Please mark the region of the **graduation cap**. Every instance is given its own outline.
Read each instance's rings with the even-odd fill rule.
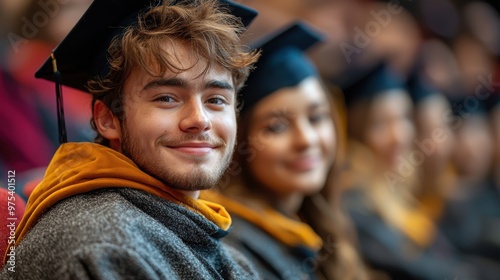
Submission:
[[[35,78],[41,78],[56,82],[56,87],[59,133],[59,143],[67,142],[64,121],[64,115],[61,92],[61,84],[87,92],[86,86],[87,82],[96,77],[105,77],[109,71],[107,56],[107,50],[113,38],[120,35],[128,27],[136,23],[139,14],[162,4],[162,0],[94,0],[77,24],[56,48],[48,59],[35,74]],[[254,10],[228,0],[219,0],[221,6],[226,8],[234,15],[240,18],[243,25],[248,26],[258,13]],[[191,1],[173,1],[171,5],[182,3]]]
[[[246,85],[240,92],[241,98],[243,102],[242,112],[250,108],[263,98],[282,88],[295,86],[305,79],[311,76],[317,76],[317,71],[314,65],[309,60],[304,53],[308,49],[313,45],[321,40],[320,35],[304,24],[297,22],[278,32],[251,45],[252,49],[261,49],[261,56],[255,65],[255,69],[250,74],[247,80]]]
[[[429,81],[424,78],[421,73],[417,71],[413,71],[410,75],[406,83],[409,93],[414,105],[417,105],[424,100],[429,97],[439,94],[436,88],[431,85]]]
[[[465,88],[464,82],[460,80],[456,80],[453,85],[443,90],[444,94],[451,106],[453,115],[457,116],[461,118],[466,117],[472,115],[477,115],[486,116],[494,104],[495,102],[495,97],[494,93],[489,92],[489,89],[484,87],[480,88],[478,92],[468,92]]]
[[[486,109],[488,113],[490,113],[496,109],[494,108],[500,108],[500,88],[494,88],[496,89],[492,92],[490,92],[490,94],[488,98],[483,101],[485,104]]]
[[[476,93],[472,93],[464,96],[459,95],[448,98],[452,106],[452,110],[454,115],[463,117],[464,114],[481,115],[487,116],[492,113],[492,111],[500,105],[500,91],[495,91],[493,92],[483,92],[484,95],[477,95]],[[486,98],[480,98],[477,96],[489,96]],[[489,89],[482,89],[486,91]]]
[[[487,103],[479,99],[472,94],[468,94],[464,95],[460,94],[453,95],[447,96],[448,101],[450,102],[451,108],[453,115],[457,116],[461,118],[467,118],[472,115],[477,116],[486,116],[488,111]]]
[[[394,73],[385,60],[381,60],[375,63],[365,64],[359,64],[353,63],[334,83],[338,84],[343,89],[346,105],[349,107],[358,102],[364,100],[371,100],[377,96],[389,90],[398,89],[407,89],[403,80],[395,73]]]

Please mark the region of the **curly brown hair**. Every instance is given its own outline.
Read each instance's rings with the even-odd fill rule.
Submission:
[[[109,72],[106,77],[89,80],[87,87],[93,95],[92,108],[98,99],[102,102],[122,121],[124,117],[123,112],[123,97],[122,93],[124,83],[134,68],[138,68],[157,78],[167,71],[174,73],[179,73],[189,69],[182,69],[176,66],[176,57],[166,52],[162,46],[167,42],[180,42],[187,45],[194,52],[207,62],[207,66],[201,74],[202,75],[215,66],[223,67],[231,73],[236,92],[243,86],[252,65],[258,59],[259,53],[251,50],[240,41],[244,28],[239,18],[233,15],[216,0],[201,0],[178,3],[171,5],[174,1],[170,0],[143,13],[138,15],[137,23],[126,28],[121,36],[116,37],[111,41],[108,51]],[[98,132],[95,142],[109,146],[109,141],[100,135],[95,126],[93,116],[91,120],[92,127]]]

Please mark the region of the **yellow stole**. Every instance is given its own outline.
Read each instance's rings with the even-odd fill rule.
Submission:
[[[436,228],[433,222],[427,215],[426,210],[414,206],[413,201],[408,201],[411,194],[409,190],[399,189],[392,190],[376,165],[377,161],[373,154],[365,145],[354,140],[350,142],[349,155],[349,169],[345,171],[341,180],[349,185],[344,190],[354,187],[361,188],[364,193],[368,195],[373,204],[374,210],[380,214],[385,223],[393,227],[403,234],[414,243],[423,248],[427,246],[434,240],[436,232]],[[406,179],[411,182],[411,177]],[[411,186],[402,186],[408,188]]]
[[[222,205],[228,210],[231,215],[236,215],[251,223],[264,231],[279,241],[290,247],[298,247],[300,246],[308,248],[314,251],[318,251],[322,247],[323,241],[314,231],[310,226],[302,222],[291,219],[278,212],[270,207],[266,207],[261,209],[253,209],[235,200],[214,191],[202,191],[200,197],[216,202]]]
[[[392,194],[388,187],[384,185],[373,185],[369,191],[370,191],[376,205],[377,209],[385,221],[390,225],[396,228],[421,248],[425,248],[434,240],[436,232],[436,228],[434,224],[424,212],[422,208],[413,206],[403,198]]]

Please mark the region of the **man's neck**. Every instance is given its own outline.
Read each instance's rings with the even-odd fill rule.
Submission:
[[[180,192],[187,196],[188,196],[194,199],[195,200],[197,200],[198,199],[200,194],[200,190],[195,190],[197,191],[178,191]]]

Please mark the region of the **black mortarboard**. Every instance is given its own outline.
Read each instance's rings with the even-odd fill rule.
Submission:
[[[64,116],[60,84],[87,92],[86,86],[88,81],[98,76],[103,77],[107,75],[109,68],[107,57],[107,50],[113,38],[122,33],[127,27],[136,23],[139,14],[155,6],[159,5],[164,1],[158,0],[94,0],[77,24],[56,48],[51,56],[35,74],[35,78],[41,78],[56,82],[57,105],[60,143],[66,142],[66,135],[64,125]],[[228,9],[230,13],[241,19],[242,25],[248,26],[258,13],[254,10],[228,0],[219,0],[222,6]],[[172,6],[177,3],[190,1],[173,1]]]
[[[380,61],[376,63],[366,64],[352,64],[341,76],[335,83],[341,87],[344,93],[346,105],[349,107],[359,101],[364,100],[370,100],[380,94],[393,89],[406,89],[404,82],[397,74],[393,72],[385,61]]]
[[[295,86],[308,77],[317,75],[316,67],[309,60],[304,53],[310,47],[321,40],[320,35],[302,23],[295,23],[290,26],[266,38],[251,45],[253,49],[261,49],[261,56],[255,65],[255,69],[251,72],[247,80],[246,85],[240,92],[243,103],[242,112],[256,104],[261,99],[282,88]]]
[[[431,85],[429,81],[423,77],[421,73],[417,71],[413,71],[410,75],[406,83],[409,93],[414,105],[417,105],[424,100],[429,97],[434,96],[438,93],[437,89]]]
[[[487,103],[481,100],[472,94],[465,94],[467,95],[459,94],[447,96],[448,101],[449,101],[452,108],[452,113],[456,116],[463,118],[467,118],[471,115],[475,115],[486,116],[487,112]]]
[[[488,92],[491,94],[483,101],[485,102],[485,106],[487,110],[489,113],[493,111],[496,108],[500,108],[500,88],[495,88],[493,92]]]
[[[74,88],[84,91],[88,80],[98,75],[105,76],[109,68],[106,55],[108,47],[114,36],[121,34],[126,27],[134,24],[137,20],[138,14],[162,3],[158,0],[94,0],[80,20],[54,51],[54,55],[57,61],[57,67],[62,77],[62,84]],[[258,13],[254,10],[228,0],[218,0],[236,16],[241,18],[242,22],[245,26],[249,25]],[[50,57],[35,74],[35,77],[54,81],[54,73]]]

